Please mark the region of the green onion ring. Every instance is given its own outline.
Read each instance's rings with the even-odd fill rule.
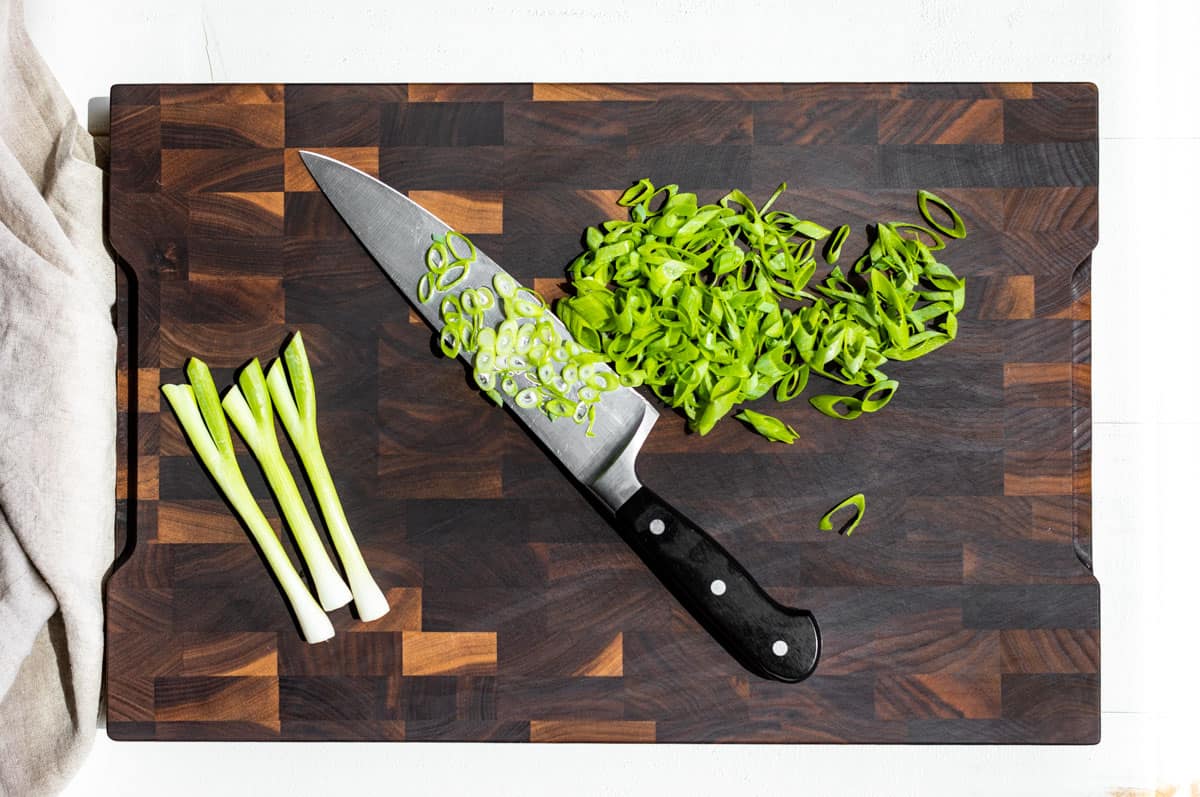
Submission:
[[[833,530],[832,517],[844,508],[851,507],[855,508],[855,514],[851,521],[844,527],[841,533],[845,536],[849,536],[859,524],[865,512],[865,495],[860,492],[847,498],[823,515],[819,522],[819,530],[826,531]]]

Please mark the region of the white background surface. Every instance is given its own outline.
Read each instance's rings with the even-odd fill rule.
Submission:
[[[1101,89],[1101,234],[1093,266],[1094,555],[1102,591],[1104,740],[1096,747],[795,747],[113,743],[102,733],[69,795],[398,793],[579,794],[1027,794],[1090,795],[1177,785],[1181,794],[1200,793],[1199,727],[1196,558],[1200,550],[1195,455],[1200,439],[1195,349],[1200,335],[1195,238],[1200,180],[1200,104],[1196,87],[1200,3],[1067,0],[971,3],[948,0],[736,4],[702,0],[541,0],[510,5],[443,1],[414,4],[360,0],[203,2],[199,0],[27,0],[28,28],[80,112],[117,82],[293,81],[374,82],[694,80],[713,81],[1023,80],[1092,81]]]

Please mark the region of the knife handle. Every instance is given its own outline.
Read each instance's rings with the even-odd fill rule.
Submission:
[[[809,676],[816,669],[820,646],[819,629],[811,612],[785,606],[772,599],[719,543],[644,485],[616,513],[618,531],[652,571],[690,613],[743,667],[761,677],[786,682],[797,682]]]

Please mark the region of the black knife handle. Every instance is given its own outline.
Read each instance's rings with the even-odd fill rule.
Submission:
[[[772,599],[720,544],[649,489],[642,486],[616,513],[618,531],[652,571],[707,631],[746,669],[764,678],[793,683],[808,677],[816,669],[820,646],[820,633],[812,613],[785,606]]]

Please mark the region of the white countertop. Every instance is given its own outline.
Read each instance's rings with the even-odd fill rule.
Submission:
[[[1200,741],[1195,561],[1200,551],[1200,523],[1196,519],[1199,378],[1189,352],[1197,340],[1194,276],[1200,271],[1190,234],[1196,228],[1200,179],[1200,108],[1194,83],[1200,3],[1032,0],[970,4],[945,0],[735,4],[704,0],[541,0],[517,4],[440,2],[406,8],[404,3],[163,0],[27,0],[27,27],[85,120],[89,98],[106,96],[112,83],[239,81],[399,82],[684,80],[689,81],[1023,80],[1092,81],[1101,89],[1100,238],[1093,269],[1094,556],[1102,597],[1103,741],[1095,747],[660,746],[393,744],[114,743],[101,732],[69,795],[314,794],[353,789],[361,793],[438,794],[913,794],[1115,794],[1122,788],[1200,790]]]

